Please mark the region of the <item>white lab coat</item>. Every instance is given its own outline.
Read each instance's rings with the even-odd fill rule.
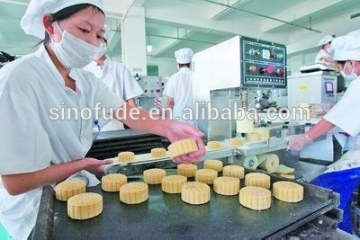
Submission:
[[[104,111],[99,111],[99,114],[107,113],[123,104],[123,100],[119,98],[91,74],[79,69],[72,69],[70,75],[76,82],[76,92],[66,87],[63,79],[53,64],[45,49],[42,45],[37,51],[6,65],[0,72],[0,113],[1,119],[0,130],[1,134],[0,143],[1,160],[0,165],[0,175],[31,172],[41,170],[53,164],[58,164],[84,158],[92,143],[93,118],[86,120],[76,115],[74,108],[79,114],[82,109],[84,117],[89,117],[89,109],[95,109],[96,104],[100,103]],[[42,188],[37,189],[15,196],[10,196],[0,181],[0,222],[15,239],[26,239],[35,225]],[[88,177],[92,176],[91,183],[99,183],[93,175],[88,173]],[[70,107],[72,110],[68,116],[62,112],[67,113]],[[57,111],[58,119],[54,119]]]
[[[358,78],[352,81],[339,102],[334,105],[324,117],[328,121],[332,123],[341,129],[348,134],[352,136],[356,136],[360,131],[360,121],[359,123],[360,115],[360,76]]]
[[[332,56],[327,52],[323,49],[321,49],[318,53],[315,58],[315,63],[319,63],[323,57],[330,57],[332,60]]]
[[[343,155],[339,161],[329,166],[329,171],[337,171],[351,168],[360,166],[360,158],[359,154],[360,146],[360,139],[359,135],[360,131],[360,122],[357,120],[360,119],[360,76],[358,78],[352,81],[344,94],[343,98],[323,117],[328,121],[334,124],[344,132],[350,135],[347,145],[345,148],[350,151]]]
[[[188,67],[183,67],[176,73],[171,76],[166,85],[164,91],[165,95],[174,99],[173,118],[174,119],[191,124],[191,125],[196,126],[195,112],[195,104],[193,96],[193,83],[192,72]],[[186,119],[190,116],[186,115],[189,111],[182,112],[185,108],[192,109],[194,119]]]
[[[127,68],[121,62],[117,62],[110,60],[107,58],[104,62],[104,66],[99,66],[94,61],[84,68],[84,69],[93,73],[99,78],[103,80],[106,85],[121,98],[126,101],[136,97],[143,94],[143,90]],[[124,127],[122,123],[118,121],[114,120],[101,127],[101,131],[106,131],[124,129]]]

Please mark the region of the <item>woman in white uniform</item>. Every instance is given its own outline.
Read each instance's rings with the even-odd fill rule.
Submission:
[[[192,125],[196,127],[196,123],[195,119],[187,119],[195,116],[195,104],[193,96],[193,83],[192,72],[190,69],[190,65],[193,55],[192,49],[188,48],[183,48],[175,52],[175,57],[179,68],[178,72],[172,75],[166,84],[164,91],[164,93],[167,97],[167,108],[172,109],[172,118]],[[192,114],[189,114],[189,111],[192,111]]]
[[[350,35],[339,37],[333,40],[332,45],[334,53],[334,59],[337,63],[339,68],[341,69],[341,73],[346,80],[351,82],[343,97],[323,118],[323,119],[305,134],[297,135],[289,138],[288,147],[292,150],[299,151],[307,144],[313,140],[325,134],[336,126],[346,133],[352,136],[355,136],[360,133],[360,122],[357,120],[360,119],[360,77],[359,79],[360,71],[360,38]]]
[[[315,63],[325,63],[325,64],[333,66],[333,59],[331,53],[330,55],[331,47],[331,43],[334,38],[332,35],[328,35],[324,37],[319,41],[317,46],[322,48],[320,50],[318,53],[315,58]]]
[[[334,59],[346,81],[351,82],[344,95],[340,101],[312,128],[307,133],[290,137],[288,144],[288,148],[292,150],[299,151],[307,144],[311,143],[315,139],[336,127],[340,128],[344,132],[356,139],[354,144],[349,147],[349,151],[345,154],[336,162],[328,166],[326,171],[310,183],[331,189],[341,194],[339,208],[343,210],[343,218],[339,226],[342,230],[352,233],[352,222],[351,217],[352,212],[351,208],[352,194],[358,186],[360,179],[360,138],[358,137],[360,132],[360,76],[360,38],[350,34],[336,38],[332,42],[332,47],[334,51]]]
[[[141,131],[147,131],[167,137],[171,141],[187,138],[196,138],[200,151],[176,158],[175,162],[196,162],[205,152],[200,132],[188,125],[168,120],[153,120],[147,112],[141,111],[131,119],[129,113],[136,109],[128,105],[92,74],[80,69],[91,62],[100,49],[101,40],[103,36],[105,21],[101,0],[32,0],[20,24],[26,33],[45,39],[36,52],[9,63],[0,70],[0,114],[1,118],[0,131],[2,135],[0,142],[1,159],[0,164],[0,222],[14,239],[26,239],[34,227],[43,186],[53,184],[78,174],[88,177],[90,186],[100,183],[93,174],[104,175],[103,166],[112,161],[84,157],[91,146],[93,122],[96,114],[104,118],[112,115],[131,127]]]

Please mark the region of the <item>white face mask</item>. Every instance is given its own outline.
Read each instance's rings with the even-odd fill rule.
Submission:
[[[97,47],[82,40],[74,36],[65,30],[61,31],[60,27],[59,27],[57,22],[54,22],[62,33],[62,38],[60,42],[51,42],[51,46],[55,54],[62,65],[66,68],[83,68],[93,60],[99,51],[101,47]]]
[[[100,59],[105,53],[106,55],[107,49],[106,43],[102,43],[99,48],[99,50],[95,57],[94,56],[94,60],[97,60]]]
[[[345,74],[343,70],[344,70],[345,69],[348,62],[349,61],[347,61],[344,66],[344,67],[342,71],[340,71],[340,74],[344,77],[345,81],[350,82],[356,79],[358,76],[354,71],[354,67],[352,70],[351,74],[347,75]]]
[[[334,50],[334,49],[330,47],[325,50],[328,54],[333,54]]]

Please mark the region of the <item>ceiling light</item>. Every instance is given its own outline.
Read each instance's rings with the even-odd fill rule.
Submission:
[[[151,45],[147,45],[146,48],[147,52],[152,52],[153,48],[153,46]]]

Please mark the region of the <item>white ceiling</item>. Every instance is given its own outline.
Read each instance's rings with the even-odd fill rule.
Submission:
[[[342,35],[360,28],[360,17],[351,19],[350,16],[360,12],[360,0],[227,0],[104,0],[107,22],[113,34],[109,45],[110,55],[121,56],[121,21],[127,17],[132,8],[145,8],[145,22],[147,39],[153,46],[153,51],[148,57],[148,62],[157,58],[173,58],[173,52],[182,47],[191,47],[197,52],[237,35],[245,36],[283,44],[287,45],[288,54],[295,54],[314,50],[319,39],[328,34]],[[37,38],[25,35],[19,26],[20,20],[26,9],[29,0],[0,0],[0,49],[14,55],[20,55],[28,53],[34,50],[34,46],[39,42]]]

